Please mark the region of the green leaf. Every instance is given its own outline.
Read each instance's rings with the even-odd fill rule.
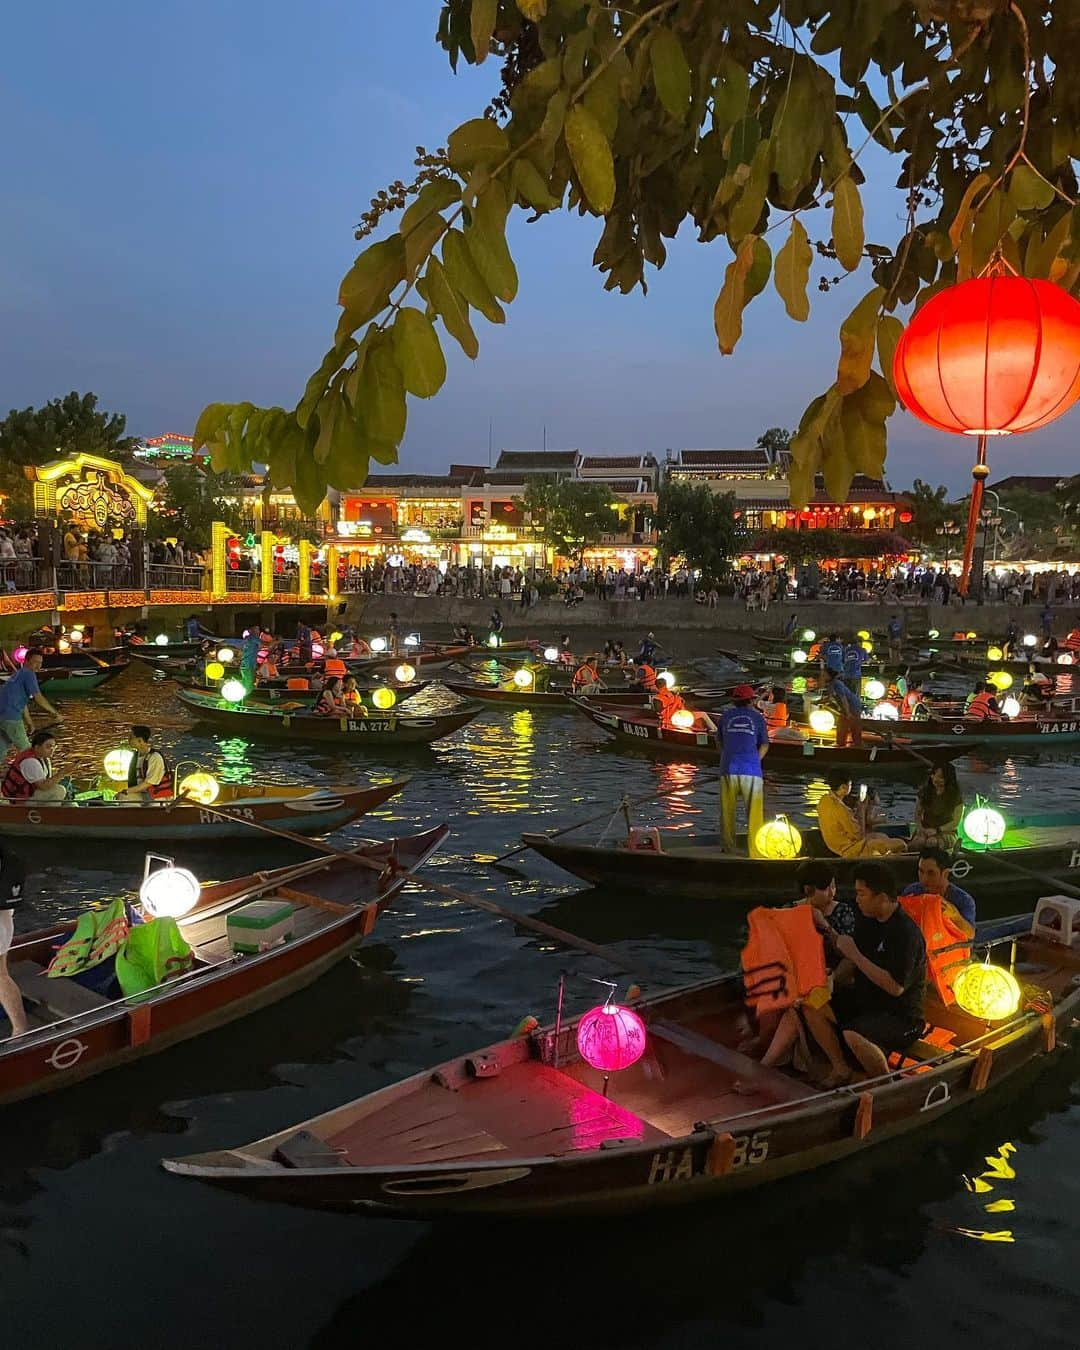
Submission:
[[[896,150],[895,140],[886,120],[882,122],[882,110],[874,100],[866,83],[860,83],[856,103],[856,112],[867,132],[872,134],[875,141],[891,152]]]
[[[407,235],[426,218],[461,200],[461,186],[456,180],[445,177],[439,177],[426,184],[421,190],[416,199],[403,214],[398,231],[403,237]]]
[[[747,277],[753,263],[756,238],[748,235],[740,245],[735,257],[726,269],[724,282],[714,307],[714,325],[720,350],[723,355],[731,354],[742,332],[742,314],[747,301],[746,292]]]
[[[732,172],[741,164],[751,164],[761,141],[761,127],[755,117],[745,117],[734,124],[725,138],[724,148],[728,163],[728,173]]]
[[[763,290],[769,280],[772,264],[771,249],[764,239],[757,237],[753,240],[753,252],[751,265],[747,273],[745,285],[745,303],[747,304]]]
[[[797,216],[792,218],[790,236],[777,256],[774,275],[775,286],[784,303],[788,316],[802,323],[809,317],[810,307],[807,292],[811,264],[813,256],[806,231]]]
[[[422,295],[438,314],[447,330],[457,341],[470,359],[475,359],[478,354],[478,341],[470,322],[468,305],[451,284],[445,270],[437,258],[432,257],[429,261],[423,284]]]
[[[956,214],[948,232],[954,251],[959,250],[961,238],[970,218],[972,206],[975,200],[992,181],[989,175],[985,173],[979,173],[969,184],[964,194]]]
[[[530,206],[539,211],[550,211],[558,208],[560,201],[551,194],[544,178],[534,164],[522,155],[512,165],[511,179],[514,190]]]
[[[650,58],[656,91],[662,105],[671,116],[680,121],[685,120],[691,99],[691,71],[679,39],[669,27],[659,27],[655,32],[650,49]]]
[[[746,70],[729,56],[724,55],[717,64],[715,84],[713,90],[713,124],[716,129],[723,131],[732,126],[745,115],[749,97],[749,80]]]
[[[357,350],[357,344],[353,339],[349,338],[334,346],[324,357],[319,367],[307,382],[304,393],[296,410],[296,419],[301,428],[305,427],[315,409],[323,398],[330,380],[352,353]]]
[[[878,313],[884,294],[883,287],[874,287],[856,306],[842,323],[840,331],[841,351],[837,372],[836,388],[841,395],[852,393],[863,385],[869,377],[875,348]]]
[[[837,416],[835,425],[830,428],[828,435],[822,435],[822,454],[821,465],[826,491],[832,500],[842,502],[846,500],[851,481],[855,471],[852,464],[844,438],[842,418]]]
[[[407,416],[405,386],[392,343],[385,339],[372,347],[356,385],[355,406],[367,437],[373,440],[398,445],[404,436]]]
[[[756,229],[763,209],[768,188],[770,172],[771,146],[769,142],[763,142],[757,149],[747,180],[739,196],[732,206],[729,213],[728,234],[729,240],[734,247],[747,234]]]
[[[198,451],[211,442],[217,439],[218,433],[225,423],[229,413],[230,405],[219,402],[207,405],[198,416],[193,437],[193,449]]]
[[[1019,211],[1043,210],[1052,203],[1056,195],[1052,186],[1041,177],[1027,163],[1020,163],[1012,172],[1008,189],[1008,197],[1015,209]]]
[[[610,145],[597,121],[581,104],[576,104],[566,116],[564,132],[572,163],[585,197],[596,214],[605,215],[610,211],[614,202],[615,188],[614,164]]]
[[[306,449],[296,457],[296,474],[292,486],[293,494],[304,515],[314,516],[325,498],[326,494],[327,480],[325,466],[316,462],[310,450]]]
[[[505,228],[508,209],[505,191],[499,181],[493,181],[483,191],[474,206],[470,225],[466,228],[464,236],[477,270],[494,296],[506,302],[511,302],[517,294],[518,284],[517,272],[506,241]]]
[[[498,0],[472,0],[471,13],[471,36],[477,64],[483,63],[489,52],[497,18],[498,8]]]
[[[569,95],[566,89],[560,88],[550,97],[538,134],[540,142],[550,152],[563,134],[569,102]]]
[[[426,262],[447,227],[447,223],[443,216],[433,213],[424,219],[411,230],[405,241],[406,255],[406,279],[411,282]]]
[[[609,65],[602,70],[586,91],[583,101],[585,107],[594,118],[608,140],[612,140],[615,135],[618,124],[621,102],[621,77],[617,66]]]
[[[853,471],[877,479],[883,477],[886,452],[886,434],[885,421],[895,409],[895,401],[885,380],[875,372],[871,372],[869,379],[862,387],[844,399],[840,419],[847,460]]]
[[[440,390],[446,378],[446,361],[434,326],[424,313],[412,307],[403,307],[398,312],[392,331],[395,352],[406,390],[418,398],[430,398]]]
[[[896,348],[903,333],[903,324],[895,315],[885,315],[879,320],[877,334],[877,343],[878,359],[882,374],[891,392],[896,393],[893,375],[893,367]]]
[[[1007,233],[1015,218],[1015,207],[1003,191],[995,189],[985,200],[974,219],[972,234],[972,253],[971,260],[972,270],[977,274],[991,260],[998,248],[1003,246]]]
[[[845,174],[834,187],[832,225],[834,246],[841,265],[848,271],[854,271],[861,262],[864,244],[863,208],[858,188],[849,174]]]
[[[463,234],[457,230],[451,230],[443,239],[442,260],[450,285],[475,309],[481,313],[493,324],[505,323],[504,312],[477,268]]]
[[[330,389],[318,404],[316,412],[318,431],[312,453],[317,464],[324,464],[329,455],[338,416],[341,412],[344,421],[348,415],[347,410],[342,414],[343,405],[340,390]]]
[[[823,120],[824,108],[813,76],[807,66],[799,62],[773,124],[771,138],[775,144],[775,170],[781,191],[790,199],[809,182],[814,159],[821,147],[827,127]]]
[[[447,153],[450,164],[456,171],[465,174],[479,166],[489,166],[499,163],[509,152],[509,142],[506,132],[491,118],[477,118],[467,121],[450,133],[447,144]]]
[[[349,321],[349,332],[353,332],[380,312],[388,303],[392,289],[404,280],[406,267],[405,242],[399,233],[372,245],[359,256],[342,281],[339,294],[339,303],[346,312],[341,322]]]
[[[299,453],[306,453],[306,438],[295,417],[289,416],[277,431],[269,447],[267,455],[267,468],[272,484],[279,489],[292,487],[297,471],[297,457]]]

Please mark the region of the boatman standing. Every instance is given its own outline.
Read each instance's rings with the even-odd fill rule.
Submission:
[[[755,843],[757,833],[763,823],[764,801],[762,762],[769,749],[768,729],[762,713],[754,706],[755,692],[749,685],[741,684],[732,691],[733,704],[723,710],[719,718],[718,737],[721,749],[720,792],[721,829],[725,850],[735,853],[737,803],[741,797],[746,803],[748,823],[748,848],[751,856],[756,856]]]
[[[844,663],[844,648],[837,635],[833,632],[821,649],[821,660],[826,673],[842,674]]]
[[[6,679],[0,687],[0,752],[13,748],[20,751],[30,749],[29,733],[34,728],[27,708],[32,699],[59,723],[64,718],[40,692],[37,677],[42,665],[43,657],[40,651],[30,651],[25,658],[21,669]]]

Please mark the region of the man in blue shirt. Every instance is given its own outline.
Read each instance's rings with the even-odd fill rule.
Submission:
[[[892,614],[889,619],[887,626],[888,648],[890,660],[899,661],[901,653],[901,646],[903,630],[903,625],[897,614]]]
[[[844,660],[844,647],[834,632],[828,638],[821,651],[821,660],[826,672],[842,673]]]
[[[837,713],[836,744],[838,748],[849,745],[858,746],[862,745],[861,732],[862,702],[859,696],[854,693],[837,674],[830,672],[827,677],[825,701],[833,706]]]
[[[863,666],[867,658],[867,654],[859,641],[851,641],[844,649],[844,677],[853,682],[854,686],[858,687],[861,680]]]
[[[974,926],[976,919],[976,902],[972,896],[950,881],[951,857],[945,850],[934,846],[927,846],[920,851],[918,867],[918,881],[908,886],[902,891],[901,895],[933,894],[940,897],[955,908],[963,919]]]
[[[721,829],[725,850],[734,854],[736,846],[736,824],[737,804],[740,797],[747,803],[749,856],[756,856],[755,842],[757,833],[763,823],[764,805],[762,762],[769,748],[768,730],[763,715],[754,705],[755,692],[749,685],[741,684],[732,691],[733,704],[723,710],[719,719],[718,734],[721,750],[720,791]]]
[[[32,699],[58,722],[63,720],[62,716],[40,692],[37,677],[42,665],[43,657],[40,651],[31,651],[27,655],[21,668],[0,686],[0,750],[13,747],[17,750],[30,749],[29,732],[33,726],[28,710],[28,705]]]

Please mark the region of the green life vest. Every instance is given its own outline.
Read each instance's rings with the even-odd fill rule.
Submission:
[[[123,995],[129,998],[146,993],[170,979],[191,969],[193,964],[192,949],[183,937],[174,918],[162,917],[130,929],[127,938],[116,955],[116,973]]]
[[[46,972],[49,977],[68,977],[92,968],[115,955],[128,933],[128,923],[123,899],[117,899],[101,909],[85,912],[79,917],[73,935],[58,951]]]

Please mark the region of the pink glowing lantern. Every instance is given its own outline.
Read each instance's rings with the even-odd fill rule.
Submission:
[[[610,996],[604,1005],[590,1010],[581,1017],[577,1031],[577,1047],[583,1059],[592,1067],[604,1074],[604,1095],[607,1095],[609,1075],[632,1066],[644,1053],[646,1042],[645,1026],[641,1018],[631,1009],[612,1003]]]
[[[27,647],[24,645],[19,645],[14,649],[13,656],[15,661],[19,664],[21,664],[25,661],[28,651]]]
[[[311,647],[312,657],[317,660],[322,659],[325,655],[325,648],[322,643],[314,642]]]

